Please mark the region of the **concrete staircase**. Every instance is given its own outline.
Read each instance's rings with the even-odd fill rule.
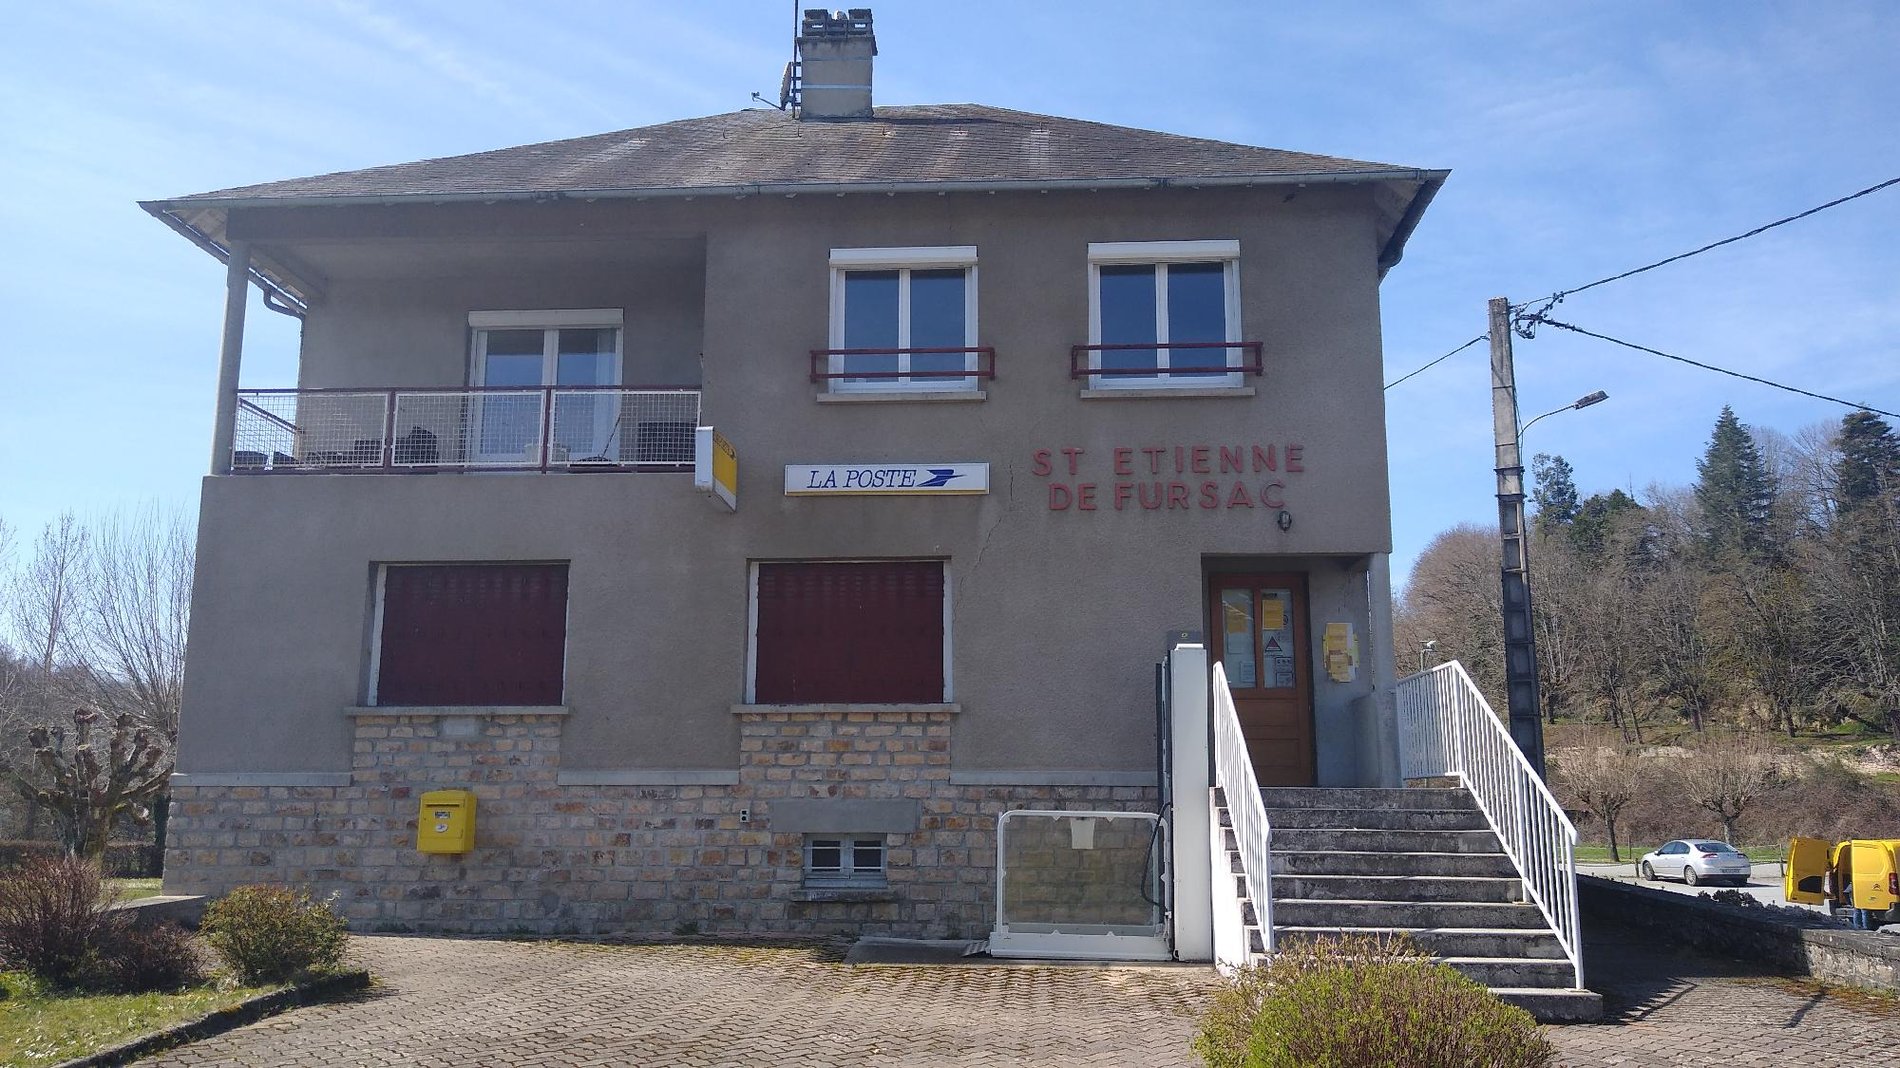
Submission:
[[[1278,944],[1342,933],[1405,933],[1416,947],[1492,989],[1501,999],[1524,1008],[1542,1022],[1583,1022],[1601,1017],[1601,998],[1592,991],[1571,989],[1575,974],[1540,910],[1526,900],[1517,870],[1468,792],[1463,789],[1267,789],[1261,791],[1272,829],[1273,919]],[[1248,902],[1247,915],[1256,947],[1261,946],[1257,915]],[[1230,850],[1232,870],[1240,872],[1238,854]],[[1235,879],[1239,894],[1246,895],[1245,879]]]

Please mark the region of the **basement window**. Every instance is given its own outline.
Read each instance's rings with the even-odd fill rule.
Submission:
[[[804,886],[809,889],[880,889],[888,886],[885,843],[883,837],[832,837],[808,836],[805,845]]]

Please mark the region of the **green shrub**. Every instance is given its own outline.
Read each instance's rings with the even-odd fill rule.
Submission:
[[[1267,963],[1242,971],[1209,1008],[1193,1046],[1210,1068],[1544,1068],[1554,1062],[1554,1051],[1527,1013],[1498,1001],[1485,988],[1453,970],[1416,955],[1405,941],[1354,936],[1290,945]]]
[[[22,970],[54,988],[81,987],[95,967],[102,943],[122,921],[104,911],[103,886],[98,868],[82,859],[63,855],[31,859],[0,877],[0,970]]]
[[[284,886],[258,885],[237,888],[207,908],[201,927],[208,943],[240,981],[250,986],[286,981],[303,972],[333,968],[339,963],[347,942],[346,922],[332,910],[328,902],[313,900],[307,893]]]

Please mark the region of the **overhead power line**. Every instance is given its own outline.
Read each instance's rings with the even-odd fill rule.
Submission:
[[[1707,252],[1720,247],[1754,237],[1780,226],[1800,220],[1900,183],[1900,177],[1895,177],[1869,187],[1798,213],[1763,225],[1743,233],[1710,243],[1699,248],[1566,290],[1561,290],[1542,300],[1543,305],[1538,312],[1547,311],[1568,296],[1636,275]]]
[[[1525,317],[1525,323],[1545,325],[1566,330],[1621,346],[1730,376],[1754,382],[1797,394],[1899,419],[1900,415],[1870,405],[1827,395],[1672,354],[1653,348],[1601,334],[1570,324],[1548,318],[1539,313]]]
[[[1431,368],[1471,346],[1485,340],[1488,335],[1481,335],[1466,342],[1447,353],[1431,361],[1391,382],[1385,384],[1384,389],[1388,390],[1401,383]]]

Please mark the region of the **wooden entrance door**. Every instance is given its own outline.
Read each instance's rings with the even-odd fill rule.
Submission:
[[[1261,786],[1310,786],[1315,784],[1314,730],[1305,580],[1299,574],[1214,574],[1209,581],[1209,645],[1211,658],[1225,667],[1242,730]]]

